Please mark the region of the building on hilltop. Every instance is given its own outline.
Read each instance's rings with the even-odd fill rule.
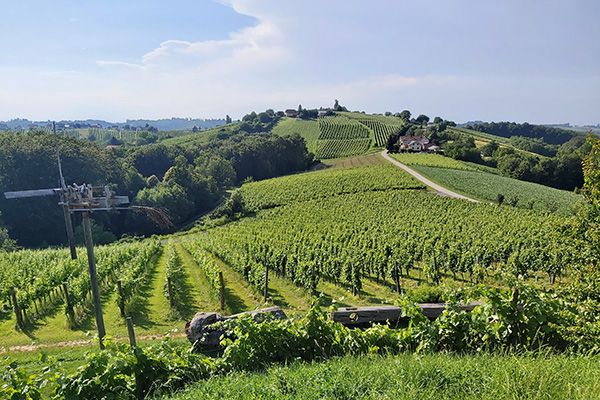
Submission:
[[[292,118],[296,118],[298,115],[298,111],[294,109],[288,109],[284,111],[286,117]]]
[[[398,138],[399,149],[400,151],[417,152],[440,152],[440,147],[430,142],[428,138],[421,136],[402,136]]]

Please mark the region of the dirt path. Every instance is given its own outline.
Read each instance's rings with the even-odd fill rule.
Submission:
[[[385,159],[393,164],[398,167],[402,169],[427,186],[431,188],[441,195],[453,198],[465,200],[473,202],[478,203],[479,201],[460,194],[456,193],[437,184],[428,179],[414,170],[410,168],[404,164],[393,158],[388,154],[387,150],[383,150],[381,154]]]
[[[37,351],[45,349],[73,347],[84,347],[97,345],[97,339],[80,339],[82,340],[77,340],[53,343],[41,344],[23,345],[3,347],[0,348],[0,354],[12,352],[28,352]],[[142,335],[136,335],[136,339],[139,341],[145,341],[162,340],[168,336],[170,338],[185,338],[185,333],[181,332],[179,333],[160,334]],[[119,336],[111,338],[117,342],[125,342],[129,340],[128,337]]]

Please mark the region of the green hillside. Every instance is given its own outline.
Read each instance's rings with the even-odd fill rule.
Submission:
[[[503,195],[507,204],[511,201],[517,200],[516,206],[522,208],[531,208],[537,210],[555,212],[566,215],[572,215],[582,198],[581,196],[571,192],[561,190],[538,184],[501,176],[492,168],[456,160],[436,154],[422,154],[392,154],[392,157],[411,167],[433,181],[449,189],[479,200],[489,202],[496,202],[499,194]]]
[[[318,122],[314,120],[305,120],[297,118],[282,118],[272,130],[273,133],[281,136],[297,134],[305,139],[309,151],[316,153],[316,143],[320,134]]]

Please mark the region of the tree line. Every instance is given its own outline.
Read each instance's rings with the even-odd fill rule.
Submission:
[[[37,131],[26,133],[0,133],[0,192],[54,187],[58,186],[57,151],[60,150],[66,183],[87,183],[97,185],[112,184],[119,194],[128,195],[136,204],[160,209],[166,213],[175,227],[196,216],[210,210],[224,197],[228,189],[248,179],[258,180],[305,170],[313,164],[314,156],[308,152],[304,140],[298,136],[282,137],[263,132],[249,133],[237,124],[203,145],[188,146],[156,144],[143,146],[108,149],[93,143]],[[66,240],[62,212],[55,197],[34,198],[9,201],[0,196],[0,248],[11,248],[15,245],[39,247],[64,244]],[[159,226],[141,212],[115,212],[94,215],[96,232],[100,242],[113,240],[123,235],[145,235],[166,231],[174,227]],[[80,224],[75,215],[75,227]],[[259,124],[269,125],[269,121]],[[253,116],[245,120],[254,120]]]

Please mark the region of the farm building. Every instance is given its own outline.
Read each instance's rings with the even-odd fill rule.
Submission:
[[[284,111],[286,117],[295,118],[298,116],[298,111],[293,109],[288,109]]]
[[[399,149],[400,151],[421,152],[425,151],[430,152],[438,152],[440,149],[440,147],[430,142],[426,137],[420,136],[402,136],[398,139]]]

